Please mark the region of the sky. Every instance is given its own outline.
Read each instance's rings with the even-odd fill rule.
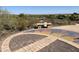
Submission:
[[[76,12],[79,13],[79,6],[3,6],[0,8],[7,10],[13,14],[18,14],[22,13],[27,14],[67,14]]]

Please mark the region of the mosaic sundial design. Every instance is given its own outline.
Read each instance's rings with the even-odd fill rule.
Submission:
[[[23,34],[18,36],[17,36],[13,38],[12,39],[9,44],[9,46],[12,52],[13,51],[14,51],[28,45],[33,43],[34,42],[35,42],[48,36],[34,34]]]
[[[30,31],[31,32],[23,31],[24,32],[17,33],[12,35],[8,37],[4,41],[4,42],[2,43],[1,50],[2,52],[79,52],[79,44],[77,43],[66,40],[59,37],[55,36],[51,34],[53,33],[52,31],[54,31],[55,32],[56,31],[58,33],[59,32],[59,33],[64,33],[67,34],[71,32],[65,31],[65,30],[61,30],[61,32],[60,32],[60,30],[55,30],[55,29],[54,30],[52,29],[52,31],[51,31],[52,33],[49,34],[48,33],[47,34],[43,32],[43,33],[41,31],[40,32],[38,32],[37,31],[35,32],[35,31],[32,31],[32,32]],[[74,36],[76,35],[76,32]],[[78,37],[78,35],[77,36]],[[58,32],[57,31],[58,31]],[[78,33],[77,34],[78,34]],[[64,35],[65,36],[65,35]]]

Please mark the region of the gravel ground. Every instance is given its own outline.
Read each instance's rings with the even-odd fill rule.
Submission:
[[[12,39],[9,44],[9,46],[12,52],[13,51],[14,51],[21,48],[34,42],[43,38],[47,37],[48,36],[34,34],[24,34],[17,36]]]
[[[56,40],[56,41],[52,43],[44,48],[38,51],[39,52],[79,52],[79,48],[78,50],[77,48],[66,43],[62,41],[58,40]]]

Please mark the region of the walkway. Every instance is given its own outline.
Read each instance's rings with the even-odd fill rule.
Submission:
[[[38,32],[31,31],[33,32],[29,31],[31,32],[24,31],[22,32],[12,35],[4,40],[3,45],[2,43],[1,50],[3,52],[33,52],[40,51],[44,51],[48,52],[46,51],[51,52],[55,52],[60,51],[58,52],[62,51],[61,52],[65,51],[63,52],[67,51],[66,52],[70,51],[71,53],[71,51],[76,52],[78,51],[79,53],[79,44],[78,44],[74,42],[63,39],[59,37],[55,36],[51,34],[45,33],[46,32],[41,33],[37,31]]]

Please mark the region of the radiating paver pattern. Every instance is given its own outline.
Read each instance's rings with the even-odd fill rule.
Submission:
[[[79,37],[79,33],[71,31],[60,29],[51,29],[51,33],[60,33],[64,36],[70,36],[75,37]]]
[[[39,40],[44,38],[47,37],[47,36],[35,34],[21,34],[23,35],[19,35],[11,39],[10,44],[9,42],[9,46],[12,52],[13,51],[14,51],[28,45]]]
[[[36,52],[45,47],[46,46],[47,46],[56,40],[57,40],[57,37],[52,36],[48,36],[50,37],[47,37],[43,39],[37,41],[31,44],[20,49],[16,50],[17,53],[17,51],[20,52]],[[53,40],[52,41],[52,39],[53,39]]]
[[[79,38],[78,40],[79,36],[79,33],[77,32],[71,31],[60,29],[51,29],[51,33],[54,33],[61,34],[61,37],[67,37],[65,36],[70,37],[74,38],[73,39],[73,43],[74,42],[78,44],[79,44]]]
[[[42,49],[37,52],[79,52],[79,49],[65,42],[58,40],[55,41],[49,45]]]
[[[36,28],[34,31],[34,29],[22,31],[22,32],[12,35],[5,39],[1,47],[1,51],[4,52],[79,52],[79,43],[78,45],[79,40],[74,41],[76,42],[72,41],[71,41],[63,39],[63,36],[71,36],[77,38],[79,37],[79,33],[72,31],[64,30],[56,28],[58,29],[53,28],[55,29],[41,29],[37,30]],[[56,34],[58,35],[55,35]],[[60,35],[61,34],[63,35]]]

